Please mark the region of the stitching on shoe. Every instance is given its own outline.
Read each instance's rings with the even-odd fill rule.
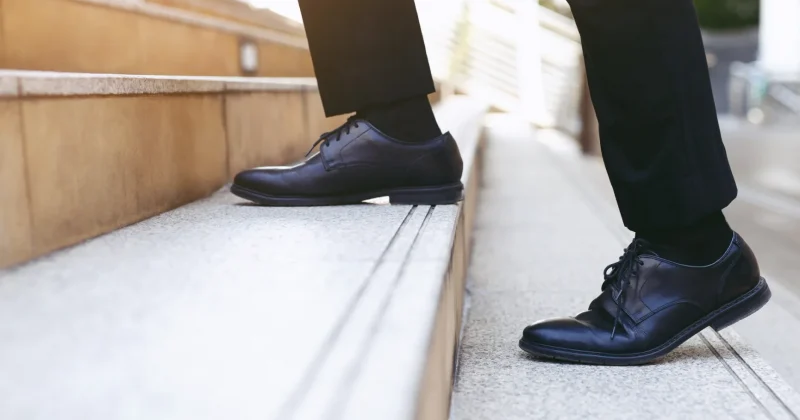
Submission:
[[[727,285],[728,278],[730,274],[733,269],[739,261],[743,258],[744,254],[740,249],[736,257],[732,264],[723,272],[722,276],[722,280],[716,292],[715,300],[715,304],[719,304],[722,294],[724,290]]]
[[[661,345],[645,352],[622,354],[595,352],[571,349],[563,347],[558,347],[535,343],[536,346],[545,347],[560,350],[566,350],[571,352],[580,353],[588,355],[607,356],[622,358],[633,358],[642,356],[646,356],[653,353],[657,353],[662,350],[669,347],[676,342],[684,338],[685,333],[710,320],[731,307],[735,306],[753,296],[764,288],[757,287],[762,283],[763,276],[757,285],[752,289],[738,298],[710,313],[686,327],[676,334],[669,340]],[[763,285],[767,286],[765,280]]]
[[[689,304],[697,308],[702,311],[704,311],[704,308],[696,302],[684,299],[680,300],[677,300],[663,305],[653,310],[648,314],[643,317],[642,318],[639,323],[641,323],[658,313],[673,306],[680,304]]]
[[[735,231],[730,243],[723,255],[711,264],[700,266],[691,265],[683,264],[673,261],[664,258],[656,255],[648,254],[646,256],[660,261],[669,263],[680,267],[691,268],[711,268],[716,266],[722,263],[729,255],[734,249],[734,245],[741,246],[736,240],[739,236]]]

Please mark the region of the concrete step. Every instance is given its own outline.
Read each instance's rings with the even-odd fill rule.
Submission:
[[[0,267],[19,263],[205,197],[222,187],[236,172],[252,166],[289,163],[303,156],[313,139],[341,122],[343,118],[325,119],[314,79],[232,78],[140,76],[0,71],[0,222]]]
[[[488,127],[481,197],[476,217],[474,257],[468,273],[469,308],[459,358],[452,413],[452,419],[625,419],[629,418],[722,419],[726,418],[769,419],[797,419],[800,414],[800,396],[731,328],[719,334],[707,329],[658,362],[640,367],[607,367],[544,362],[529,357],[516,346],[524,327],[537,319],[579,313],[599,292],[602,268],[615,259],[633,236],[624,229],[615,208],[604,197],[593,177],[605,177],[602,173],[581,170],[586,163],[576,155],[552,153],[561,143],[568,149],[575,144],[550,142],[527,127],[505,118]],[[576,264],[575,255],[580,255],[580,264]]]
[[[793,167],[791,157],[799,152],[793,132],[776,129],[756,129],[722,117],[721,124],[723,138],[739,191],[738,197],[724,212],[729,223],[745,237],[758,256],[762,275],[768,279],[773,296],[769,305],[736,325],[736,331],[757,350],[782,377],[795,389],[800,389],[800,336],[785,334],[785,331],[800,331],[800,267],[797,263],[797,257],[800,253],[800,203],[797,186],[800,173]],[[567,157],[558,161],[564,169],[572,168],[577,172],[575,178],[585,180],[586,193],[606,201],[609,217],[619,225],[614,194],[600,159],[574,160],[567,149],[556,145],[575,144],[571,138],[567,139],[551,131],[542,131],[536,138],[554,150],[564,150],[555,154],[560,156],[566,153]]]
[[[305,36],[302,24],[295,20],[281,15],[271,10],[263,8],[256,8],[244,1],[236,0],[138,0],[142,2],[161,5],[186,10],[224,19],[230,21],[261,28],[270,29],[301,37]],[[266,4],[270,7],[274,7],[274,4]]]
[[[12,269],[0,271],[0,418],[6,419],[260,419],[445,419],[448,412],[454,356],[462,312],[463,282],[469,252],[471,213],[476,202],[479,141],[484,106],[453,96],[435,110],[441,126],[456,135],[465,158],[466,201],[454,206],[391,206],[384,203],[314,208],[269,208],[250,205],[223,190],[210,197]]]
[[[277,16],[258,22],[244,23],[223,13],[212,14],[188,7],[178,7],[139,0],[3,0],[0,19],[0,68],[52,71],[107,73],[214,76],[309,77],[315,75],[302,25]],[[256,68],[243,67],[243,60],[254,63]],[[173,3],[187,4],[192,0],[173,0]]]

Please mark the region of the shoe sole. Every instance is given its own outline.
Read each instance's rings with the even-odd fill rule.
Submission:
[[[458,183],[439,186],[397,188],[345,195],[312,197],[290,196],[279,196],[266,194],[234,184],[230,188],[231,193],[260,205],[271,206],[328,206],[333,205],[356,204],[371,199],[388,196],[391,204],[419,205],[440,205],[453,204],[463,200],[463,183]]]
[[[771,292],[763,276],[752,290],[714,311],[687,327],[665,343],[653,349],[644,352],[625,354],[614,354],[582,351],[544,345],[526,341],[524,337],[520,340],[519,345],[521,349],[537,357],[569,362],[604,365],[615,365],[619,366],[645,364],[666,355],[693,336],[709,326],[718,331],[732,325],[756,312],[764,306],[771,298]]]

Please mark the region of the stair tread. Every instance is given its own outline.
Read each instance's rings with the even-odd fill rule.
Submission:
[[[262,78],[248,77],[180,76],[109,74],[33,71],[20,70],[0,70],[0,96],[64,96],[154,94],[192,93],[295,90],[316,89],[316,82],[314,78],[301,78],[267,77]]]
[[[553,153],[559,143],[507,119],[487,128],[487,145],[483,154],[484,170],[474,234],[476,245],[468,276],[471,304],[459,356],[459,371],[454,388],[452,420],[556,418],[561,419],[608,418],[796,418],[800,412],[800,397],[730,327],[718,334],[709,329],[694,337],[663,359],[644,366],[624,367],[578,365],[533,359],[517,347],[524,327],[537,320],[579,313],[598,295],[602,279],[602,268],[614,260],[633,237],[622,225],[617,211],[601,194],[598,185],[610,188],[603,172],[585,169],[591,164],[574,153]]]
[[[301,48],[306,49],[307,43],[302,26],[288,20],[278,19],[271,23],[276,27],[266,27],[253,23],[245,23],[202,13],[145,1],[111,0],[71,0],[78,2],[98,5],[140,13],[191,25],[197,25],[209,28],[267,41],[276,42]]]
[[[378,203],[314,208],[273,208],[253,206],[223,190],[209,197],[12,269],[0,270],[0,386],[6,404],[0,404],[1,418],[56,418],[65,413],[81,419],[146,418],[295,418],[323,419],[339,412],[344,418],[411,418],[414,409],[461,206],[403,206]],[[470,166],[484,107],[449,101],[436,111],[443,127],[452,127]]]

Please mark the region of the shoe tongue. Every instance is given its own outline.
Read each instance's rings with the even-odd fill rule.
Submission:
[[[614,319],[618,309],[618,307],[612,296],[613,296],[613,292],[610,288],[602,292],[595,300],[590,303],[589,308],[590,311],[600,311],[606,314],[603,316],[609,319]]]
[[[637,237],[636,240],[638,240],[640,245],[640,250],[639,255],[649,255],[653,256],[660,257],[659,253],[661,252],[658,246],[642,238]]]

